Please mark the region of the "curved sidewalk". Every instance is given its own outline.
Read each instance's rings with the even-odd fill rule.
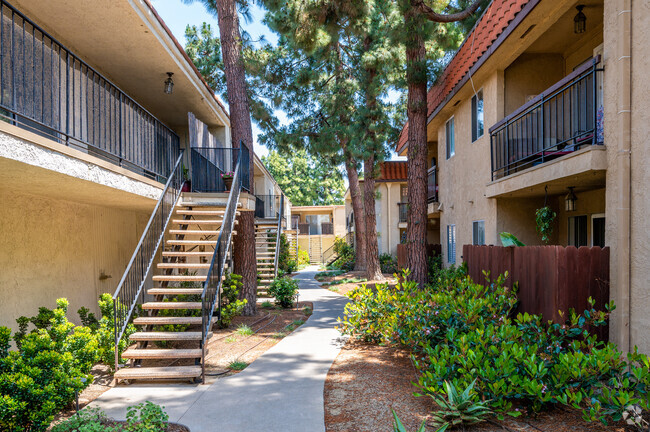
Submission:
[[[300,300],[314,302],[314,312],[307,322],[262,355],[243,371],[233,376],[221,379],[208,386],[151,385],[147,386],[122,386],[109,390],[92,404],[103,408],[110,417],[123,418],[127,406],[147,399],[165,406],[171,421],[186,425],[194,432],[240,432],[244,431],[313,432],[325,431],[323,394],[325,381],[329,369],[345,340],[335,328],[337,317],[342,316],[347,299],[320,287],[318,282],[313,279],[317,268],[310,267],[296,275],[300,288]]]

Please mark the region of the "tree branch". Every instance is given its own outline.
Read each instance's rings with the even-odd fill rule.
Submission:
[[[473,14],[479,7],[483,0],[477,0],[464,10],[460,12],[452,14],[441,14],[437,13],[429,6],[424,3],[424,0],[411,0],[412,6],[419,10],[427,19],[434,22],[447,23],[464,20]]]

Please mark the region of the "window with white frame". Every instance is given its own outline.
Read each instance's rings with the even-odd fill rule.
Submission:
[[[456,263],[456,228],[455,224],[447,225],[447,262],[451,264]]]
[[[474,221],[472,226],[473,230],[472,241],[473,245],[485,245],[485,223],[482,219],[478,221]]]
[[[481,89],[473,96],[471,101],[472,115],[472,142],[483,136],[484,132],[484,111],[483,90]]]
[[[446,145],[446,155],[447,159],[451,158],[455,153],[455,144],[454,117],[452,117],[445,123]]]

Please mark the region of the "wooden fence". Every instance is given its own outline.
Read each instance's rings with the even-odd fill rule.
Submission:
[[[476,283],[486,282],[483,271],[489,271],[491,280],[507,271],[509,276],[505,284],[510,287],[517,281],[519,285],[518,297],[520,301],[518,311],[544,315],[546,319],[562,322],[558,311],[567,312],[571,307],[581,314],[588,306],[587,298],[591,297],[596,301],[595,308],[602,310],[609,299],[609,248],[591,247],[535,246],[512,247],[463,245],[463,258],[467,265],[469,274]]]
[[[397,256],[398,266],[401,270],[407,268],[407,249],[405,244],[397,244]],[[427,256],[430,257],[440,256],[442,252],[441,245],[439,244],[427,244]]]

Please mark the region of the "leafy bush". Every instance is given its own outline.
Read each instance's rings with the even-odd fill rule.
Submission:
[[[347,243],[346,238],[336,237],[334,244],[334,250],[338,257],[334,262],[329,265],[330,268],[342,270],[349,271],[354,269],[355,261],[355,252],[353,247]]]
[[[148,401],[137,405],[127,408],[126,421],[118,423],[111,419],[107,418],[105,414],[98,408],[85,408],[67,420],[53,427],[51,432],[117,432],[121,431],[130,432],[159,432],[167,429],[169,416],[165,412],[163,408]]]
[[[629,354],[626,361],[614,345],[599,341],[588,331],[605,324],[613,305],[608,305],[605,311],[587,310],[581,315],[570,310],[563,324],[544,322],[541,316],[522,314],[512,318],[517,300],[515,291],[504,287],[505,275],[484,285],[474,284],[466,275],[464,267],[438,271],[436,282],[423,291],[411,282],[404,282],[391,289],[388,285],[380,286],[374,291],[362,286],[347,294],[353,301],[346,306],[346,316],[339,321],[342,332],[371,342],[398,343],[413,350],[413,361],[420,374],[418,385],[422,393],[433,397],[446,393],[445,382],[457,388],[467,388],[474,384],[473,402],[482,401],[501,417],[507,414],[518,416],[521,408],[531,414],[560,403],[582,410],[585,420],[603,422],[620,420],[638,407],[644,412],[650,408],[650,361],[647,356],[636,353]]]
[[[102,317],[99,321],[99,326],[94,335],[98,343],[99,360],[113,369],[115,357],[115,346],[114,323],[115,323],[113,298],[110,294],[105,293],[100,296],[98,303]],[[137,331],[133,324],[128,324],[126,328],[123,336],[118,345],[118,357],[119,363],[125,363],[121,356],[131,343],[129,337]],[[121,309],[126,306],[120,305]]]
[[[388,273],[393,274],[398,271],[397,258],[389,254],[385,253],[380,255],[379,256],[379,260],[382,273]]]
[[[290,274],[296,271],[298,267],[297,260],[291,259],[290,252],[290,244],[285,234],[281,234],[280,241],[280,253],[278,259],[278,268],[285,274]]]
[[[239,295],[240,291],[243,286],[242,282],[242,276],[240,275],[229,273],[223,283],[221,320],[220,320],[219,325],[222,329],[228,327],[234,317],[241,314],[244,308],[247,303],[247,299],[239,299]]]
[[[283,277],[273,280],[269,286],[268,293],[275,298],[275,303],[284,308],[289,308],[293,306],[293,302],[298,291],[298,286],[297,281],[289,277]]]
[[[298,247],[297,252],[297,264],[300,265],[308,265],[310,262],[310,258],[308,252]]]
[[[0,431],[45,431],[55,414],[73,401],[75,396],[75,391],[81,391],[93,381],[89,371],[98,359],[98,344],[90,329],[86,327],[76,327],[67,320],[68,301],[60,298],[57,302],[57,308],[51,311],[49,323],[30,321],[39,326],[27,334],[27,327],[21,328],[24,334],[17,333],[13,339],[21,343],[18,350],[10,350],[11,331],[5,327],[0,327]],[[40,316],[45,316],[41,309]]]

